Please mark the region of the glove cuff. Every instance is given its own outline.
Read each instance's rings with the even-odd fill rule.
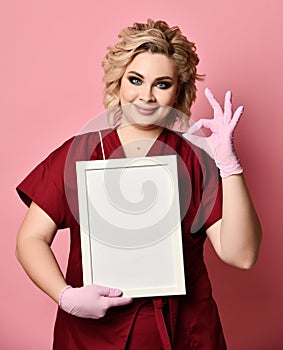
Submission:
[[[73,287],[69,286],[71,285],[66,285],[68,286],[65,286],[62,290],[59,295],[59,304],[58,304],[61,309],[62,307],[62,300],[63,296],[66,291],[67,290]]]
[[[220,175],[222,178],[226,178],[232,175],[240,174],[243,173],[243,169],[238,160],[233,161],[235,162],[229,162],[229,164],[217,164],[217,165],[220,170]]]

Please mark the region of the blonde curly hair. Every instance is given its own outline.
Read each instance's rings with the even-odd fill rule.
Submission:
[[[173,60],[178,77],[178,86],[177,97],[173,108],[177,111],[177,115],[170,117],[170,124],[174,123],[178,117],[183,122],[187,122],[191,113],[190,108],[196,97],[196,80],[202,80],[204,76],[197,73],[196,65],[200,62],[196,52],[196,48],[194,43],[189,41],[181,32],[177,26],[169,27],[167,23],[163,21],[154,21],[148,18],[147,23],[134,23],[132,27],[128,27],[122,30],[118,36],[120,40],[115,46],[108,47],[108,51],[102,62],[102,66],[104,70],[104,75],[103,80],[105,84],[104,105],[106,109],[114,111],[119,108],[120,103],[119,94],[121,80],[125,72],[126,68],[139,53],[148,51],[152,53],[159,53],[164,54]]]

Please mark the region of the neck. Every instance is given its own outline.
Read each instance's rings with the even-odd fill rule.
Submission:
[[[142,139],[152,139],[154,140],[158,138],[163,129],[163,127],[155,125],[144,126],[140,126],[136,124],[129,124],[125,125],[122,125],[118,127],[117,131],[119,136],[123,143],[131,142],[132,141]]]

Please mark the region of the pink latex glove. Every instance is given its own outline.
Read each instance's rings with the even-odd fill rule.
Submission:
[[[70,286],[66,286],[61,292],[59,298],[59,305],[61,309],[73,315],[83,318],[89,318],[98,319],[105,316],[106,312],[110,307],[126,305],[130,303],[133,300],[130,298],[121,297],[122,293],[119,289],[105,287],[98,285],[89,285],[78,288],[74,288]]]
[[[220,170],[220,177],[225,178],[234,174],[239,174],[243,172],[243,170],[240,164],[234,149],[233,140],[233,134],[236,126],[243,112],[243,106],[238,107],[234,114],[232,113],[231,91],[227,91],[225,95],[224,108],[224,112],[221,106],[215,98],[210,90],[206,87],[205,94],[210,104],[214,111],[214,119],[201,119],[191,126],[187,132],[182,136],[200,148],[204,149],[215,161],[217,166]],[[207,128],[211,130],[211,135],[207,137],[199,136],[194,134],[203,127]]]

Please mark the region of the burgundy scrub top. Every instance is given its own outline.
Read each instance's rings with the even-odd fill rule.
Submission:
[[[103,318],[97,320],[80,318],[69,314],[59,309],[55,324],[53,350],[88,350],[92,349],[105,350],[138,350],[142,349],[153,350],[165,349],[180,350],[184,349],[225,350],[226,347],[217,307],[212,296],[211,286],[203,258],[203,245],[206,238],[206,229],[222,217],[222,193],[221,182],[213,160],[199,149],[191,145],[177,133],[164,128],[146,156],[155,156],[177,154],[179,188],[186,289],[186,295],[178,296],[146,298],[137,298],[129,305],[111,308]],[[75,165],[75,161],[103,159],[103,151],[106,158],[121,158],[125,156],[116,130],[109,129],[101,131],[103,143],[97,131],[71,138],[53,152],[28,175],[16,189],[27,206],[33,201],[47,213],[57,225],[58,229],[69,228],[71,237],[70,250],[65,282],[74,287],[79,287],[83,284],[77,190]]]

